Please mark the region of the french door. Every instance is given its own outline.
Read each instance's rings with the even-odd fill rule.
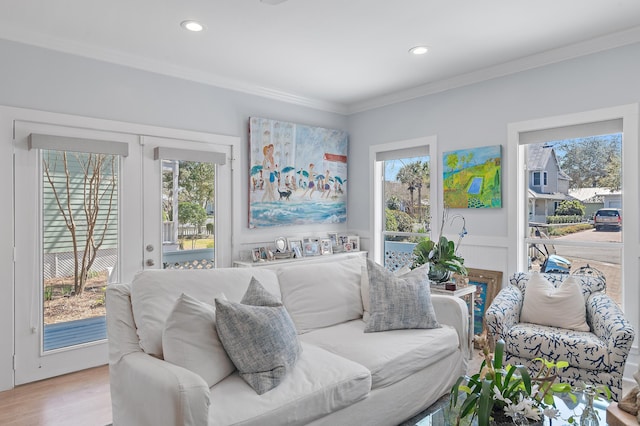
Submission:
[[[64,124],[49,124],[37,121],[14,121],[14,245],[15,327],[14,384],[21,384],[107,363],[105,290],[108,284],[129,281],[141,269],[171,267],[210,267],[231,264],[231,168],[229,164],[234,138],[183,132],[200,140],[176,138],[177,131],[158,129],[159,134],[168,133],[169,137],[143,136],[150,128],[139,129],[97,121],[95,126]],[[187,202],[181,197],[187,183],[192,192],[206,192],[206,196],[193,195]],[[203,171],[209,171],[198,182],[184,178]],[[206,216],[188,216],[194,209]],[[194,208],[182,211],[185,203]],[[176,196],[170,201],[171,188]],[[202,249],[196,248],[196,244],[204,244]]]

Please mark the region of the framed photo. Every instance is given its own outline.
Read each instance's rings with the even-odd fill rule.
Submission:
[[[338,234],[337,237],[337,250],[335,251],[351,251],[352,249],[351,244],[347,250],[348,239],[348,236],[345,234]]]
[[[303,257],[302,242],[302,240],[298,239],[288,239],[288,246],[290,251],[294,253],[294,257],[299,258]]]
[[[303,241],[303,250],[304,256],[315,256],[320,255],[320,244],[318,238],[305,238]]]
[[[253,248],[251,253],[252,255],[252,260],[253,262],[257,262],[261,259],[260,248],[258,247],[254,248]]]
[[[331,232],[327,233],[328,237],[331,241],[332,248],[334,248],[335,249],[338,245],[338,233],[336,232]]]
[[[262,260],[267,260],[269,259],[268,252],[266,248],[267,247],[261,247],[259,248],[260,258]]]
[[[327,238],[328,239],[324,239],[320,240],[320,246],[321,254],[324,255],[329,255],[333,253],[333,247],[331,239]]]
[[[481,269],[468,268],[468,285],[476,285],[476,289],[473,309],[474,315],[474,335],[479,336],[485,331],[486,327],[484,323],[484,315],[486,310],[490,305],[500,289],[502,282],[503,273],[500,271],[485,270]]]
[[[349,236],[347,237],[347,241],[350,245],[351,243],[351,251],[359,251],[360,249],[360,241],[359,236]]]

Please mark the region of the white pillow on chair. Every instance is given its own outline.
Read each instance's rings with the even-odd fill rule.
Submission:
[[[571,276],[567,277],[558,288],[548,281],[537,272],[532,272],[527,283],[520,321],[541,325],[550,326],[579,331],[591,331],[586,321],[586,308],[579,283]]]

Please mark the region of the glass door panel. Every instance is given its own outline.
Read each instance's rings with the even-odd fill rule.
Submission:
[[[50,150],[40,150],[41,188],[41,229],[43,308],[43,351],[48,351],[99,340],[106,339],[106,325],[105,292],[109,277],[118,262],[118,244],[120,155]]]

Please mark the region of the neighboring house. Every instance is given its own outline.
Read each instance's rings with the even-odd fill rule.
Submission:
[[[597,210],[601,208],[621,208],[621,190],[613,191],[607,188],[599,187],[592,187],[590,188],[585,188],[573,189],[568,192],[570,196],[582,202],[585,207],[585,216],[591,218],[592,218]]]
[[[561,201],[573,199],[569,194],[569,182],[571,178],[561,170],[554,148],[551,146],[539,144],[527,145],[527,165],[529,184],[528,206],[530,222],[546,223],[546,217],[554,214],[556,209]]]

